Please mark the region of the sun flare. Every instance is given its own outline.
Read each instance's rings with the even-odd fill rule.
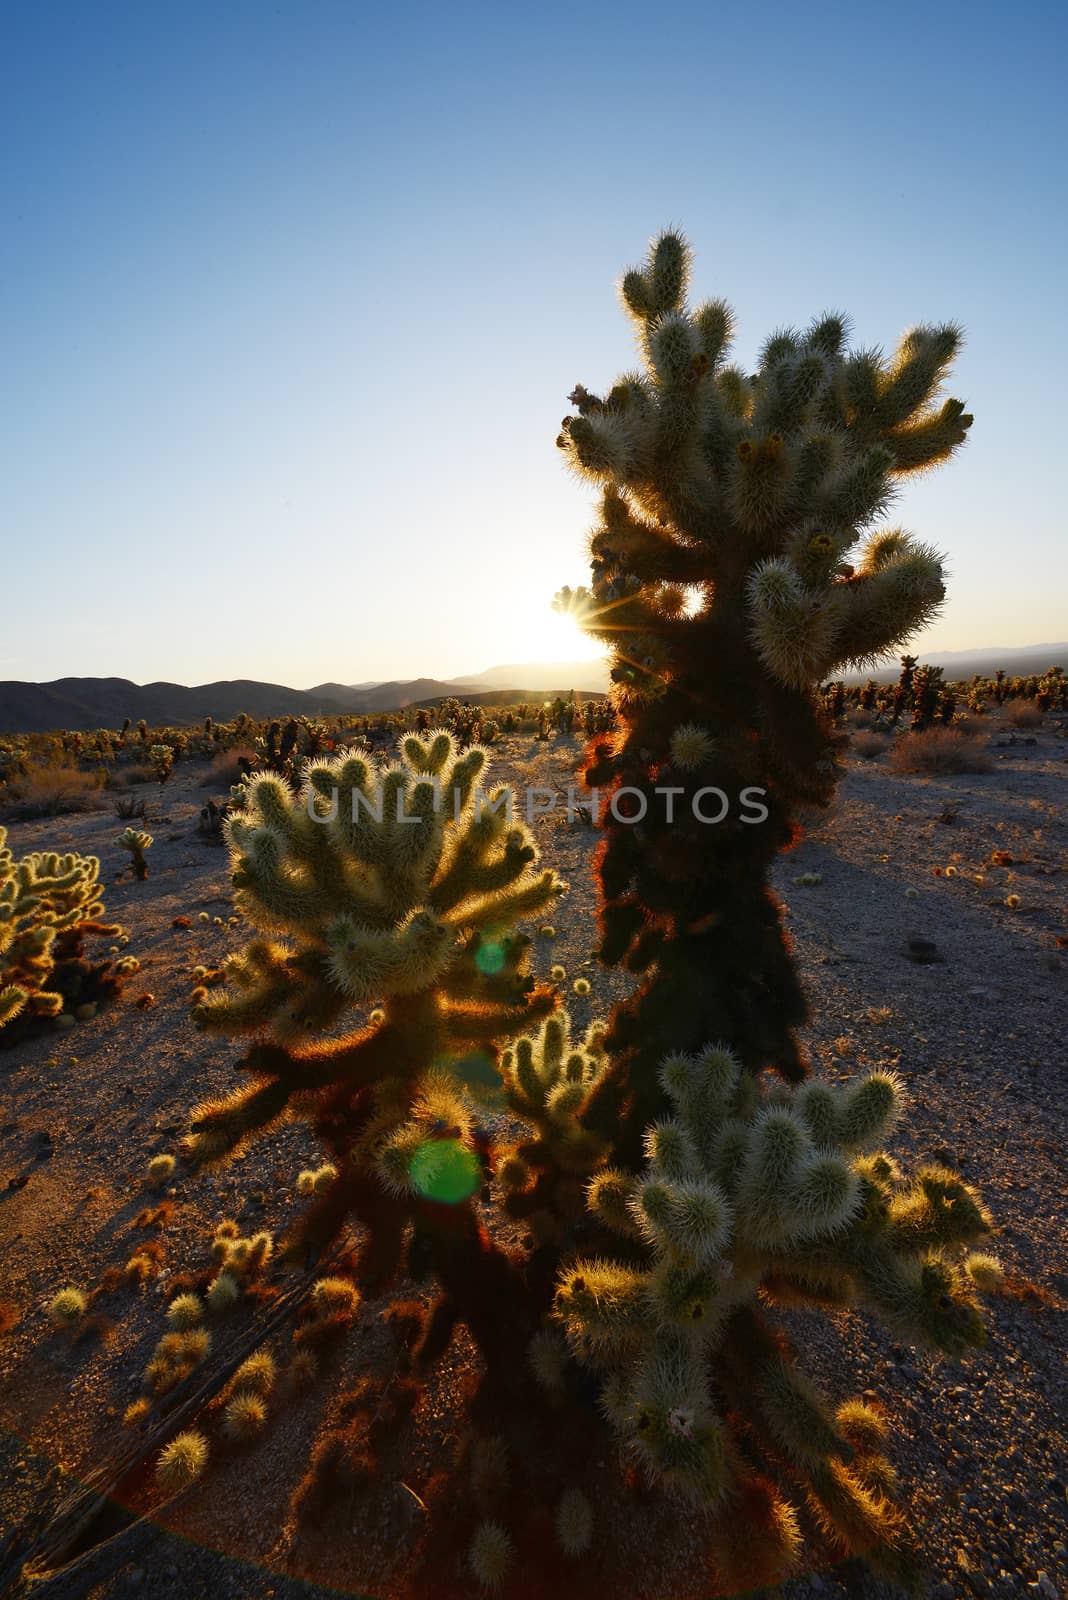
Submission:
[[[584,632],[571,616],[561,614],[539,603],[516,617],[516,627],[510,632],[507,647],[507,659],[522,663],[593,662],[605,657],[604,645]]]

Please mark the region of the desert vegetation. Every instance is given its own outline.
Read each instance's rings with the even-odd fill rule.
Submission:
[[[3,1325],[20,1339],[21,1387],[44,1347],[73,1386],[106,1365],[76,1483],[24,1486],[0,1571],[17,1594],[39,1583],[109,1583],[133,1546],[161,1524],[192,1538],[233,1490],[246,1522],[286,1531],[276,1568],[399,1600],[438,1595],[648,1594],[656,1599],[766,1592],[816,1570],[858,1594],[878,1578],[919,1593],[932,1576],[911,1482],[893,1463],[911,1444],[871,1339],[959,1372],[983,1349],[999,1298],[1044,1297],[1004,1259],[976,1151],[918,1150],[907,1070],[910,1038],[861,1047],[813,1006],[790,924],[816,917],[835,875],[827,847],[843,780],[938,800],[923,893],[973,898],[1017,926],[1035,912],[1043,825],[1031,826],[1026,858],[949,834],[969,796],[952,778],[998,779],[996,753],[1064,735],[1065,674],[953,684],[905,655],[895,685],[844,681],[907,643],[942,604],[943,560],[931,545],[882,521],[897,479],[950,461],[973,420],[943,389],[961,338],[953,325],[914,328],[891,358],[852,349],[840,314],[768,338],[754,374],[729,363],[734,317],[724,301],[689,302],[690,247],[669,230],[621,283],[642,366],[600,394],[577,385],[556,444],[568,466],[599,495],[588,588],[561,590],[556,603],[602,642],[611,662],[612,696],[488,708],[457,701],[329,724],[298,718],[3,738],[0,803],[19,828],[96,827],[109,855],[11,850],[0,828],[0,1038],[10,1062],[76,1082],[80,1059],[46,1054],[99,1028],[139,1074],[127,1137],[136,1157],[110,1223],[111,1263],[69,1257]],[[301,1469],[280,1504],[252,1464],[286,1428]],[[936,975],[943,951],[902,920],[900,970]],[[878,970],[862,1025],[879,1042],[899,1028]],[[596,806],[529,809],[531,785],[555,797],[581,774]],[[182,1052],[165,1123],[151,1087],[173,1048]],[[906,858],[899,845],[864,839],[867,857],[890,868]],[[1053,912],[1035,934],[1058,974]],[[109,941],[94,966],[86,941]]]

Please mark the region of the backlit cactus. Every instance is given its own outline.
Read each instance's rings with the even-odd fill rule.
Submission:
[[[593,743],[586,780],[601,791],[601,959],[639,974],[639,986],[614,1009],[604,1041],[606,1060],[575,1115],[611,1151],[586,1188],[591,1217],[620,1244],[581,1254],[559,1274],[554,1313],[578,1362],[600,1376],[602,1413],[650,1476],[708,1509],[712,1552],[723,1593],[775,1584],[795,1567],[807,1537],[840,1554],[866,1554],[900,1578],[910,1566],[905,1528],[875,1413],[830,1413],[798,1368],[773,1308],[794,1303],[867,1308],[899,1336],[957,1355],[983,1337],[976,1292],[997,1285],[998,1263],[967,1248],[990,1226],[980,1202],[955,1174],[927,1166],[906,1179],[877,1145],[898,1109],[901,1091],[893,1074],[877,1074],[843,1091],[812,1080],[797,1034],[808,1013],[768,876],[777,854],[797,841],[801,807],[828,803],[840,772],[839,744],[821,681],[897,647],[936,613],[944,593],[938,554],[899,529],[876,528],[900,476],[945,460],[963,441],[972,418],[937,392],[961,340],[955,327],[914,329],[893,358],[847,350],[845,320],[834,314],[767,340],[755,375],[725,365],[733,318],[719,300],[686,309],[690,250],[672,231],[622,283],[623,300],[636,325],[643,370],[620,379],[603,399],[578,386],[557,442],[572,468],[602,488],[601,520],[591,539],[592,586],[557,600],[610,649],[619,733]],[[558,1348],[539,1333],[527,1356],[549,1398],[568,1388]]]
[[[838,777],[837,739],[815,691],[832,672],[885,654],[931,619],[944,597],[939,555],[900,529],[877,526],[901,476],[939,463],[962,443],[972,419],[959,401],[937,397],[962,338],[955,326],[920,327],[906,335],[893,359],[847,348],[847,321],[835,312],[818,317],[804,332],[780,331],[766,341],[754,374],[726,364],[734,320],[724,301],[685,303],[692,261],[684,238],[670,231],[654,242],[644,265],[623,277],[622,298],[636,329],[642,370],[619,379],[602,399],[578,385],[557,443],[576,472],[602,489],[601,520],[591,539],[591,589],[561,592],[556,603],[609,647],[621,733],[595,744],[587,778],[606,798],[627,790],[631,815],[646,807],[639,826],[608,811],[601,857],[603,959],[648,976],[632,1002],[618,1009],[606,1042],[613,1063],[591,1098],[586,1120],[608,1134],[622,1115],[626,1149],[635,1160],[644,1128],[660,1111],[657,1064],[671,1049],[698,1050],[709,1037],[726,1039],[750,1071],[769,1065],[791,1080],[806,1070],[795,1032],[806,1010],[766,878],[775,854],[795,840],[800,806],[827,803]],[[718,825],[694,816],[693,797],[711,785],[724,792],[731,808]],[[755,826],[739,806],[749,793],[768,809]]]
[[[557,996],[526,974],[528,940],[513,932],[517,920],[545,913],[564,887],[551,872],[536,870],[537,850],[525,826],[510,819],[511,792],[480,788],[488,757],[479,746],[460,754],[449,733],[405,737],[397,761],[381,763],[360,750],[308,763],[296,796],[274,773],[254,776],[226,824],[237,907],[258,931],[246,948],[223,963],[227,983],[200,1000],[193,1017],[207,1031],[253,1037],[242,1064],[250,1085],[195,1110],[186,1153],[195,1161],[220,1161],[284,1116],[308,1116],[331,1158],[329,1167],[309,1172],[311,1204],[302,1222],[303,1238],[320,1246],[352,1215],[369,1226],[363,1261],[366,1274],[388,1280],[400,1265],[411,1223],[416,1225],[409,1249],[425,1253],[442,1280],[449,1315],[468,1320],[477,1339],[493,1320],[486,1271],[499,1289],[515,1268],[483,1247],[471,1200],[484,1184],[489,1145],[462,1086],[472,1068],[496,1084],[496,1044],[553,1009]],[[450,1214],[445,1236],[436,1225],[445,1210]]]
[[[0,826],[0,1029],[20,1018],[27,1021],[59,1016],[70,1002],[88,1003],[116,990],[119,983],[107,975],[108,962],[92,968],[81,957],[81,946],[86,934],[113,937],[122,930],[99,920],[104,910],[98,858],[36,851],[17,861],[6,844],[6,829]]]
[[[569,1014],[561,1009],[543,1023],[537,1035],[522,1037],[501,1054],[500,1067],[511,1107],[537,1130],[540,1142],[553,1153],[553,1160],[565,1170],[581,1172],[589,1170],[603,1153],[577,1123],[575,1115],[604,1067],[604,1022],[593,1022],[580,1043],[571,1039]]]
[[[554,1310],[574,1356],[602,1376],[602,1410],[627,1449],[650,1475],[707,1508],[747,1498],[747,1480],[781,1461],[744,1554],[739,1527],[718,1554],[724,1579],[773,1582],[796,1564],[802,1526],[815,1516],[843,1552],[865,1554],[898,1570],[903,1552],[901,1512],[872,1491],[873,1474],[889,1472],[879,1448],[857,1466],[849,1427],[835,1421],[766,1317],[768,1306],[804,1300],[869,1308],[901,1338],[957,1355],[983,1339],[976,1293],[997,1282],[997,1262],[967,1249],[990,1225],[976,1195],[953,1174],[927,1166],[907,1178],[878,1146],[900,1111],[901,1089],[891,1074],[877,1073],[839,1090],[815,1078],[796,1088],[752,1077],[725,1047],[712,1047],[694,1056],[669,1056],[659,1074],[671,1114],[646,1131],[646,1164],[638,1175],[607,1168],[590,1182],[588,1194],[592,1214],[627,1242],[625,1259],[578,1260],[561,1274]]]
[[[158,782],[162,785],[170,778],[173,768],[173,764],[178,747],[176,740],[173,744],[158,743],[150,746],[148,754]]]
[[[139,882],[147,879],[148,871],[144,853],[153,843],[153,836],[146,831],[129,826],[118,835],[115,840],[116,846],[130,853],[133,872]]]

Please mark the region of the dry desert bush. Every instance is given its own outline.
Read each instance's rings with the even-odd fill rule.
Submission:
[[[137,765],[114,770],[109,774],[107,785],[109,789],[118,790],[158,782],[157,770],[148,765]]]
[[[1041,728],[1043,720],[1042,709],[1032,700],[1015,700],[1007,703],[1003,709],[1004,720],[1010,727],[1019,730],[1031,730]]]
[[[100,773],[84,772],[71,768],[32,763],[28,765],[25,773],[9,784],[4,798],[6,815],[22,819],[91,811],[99,808],[103,779]]]
[[[860,730],[854,736],[851,742],[851,747],[857,755],[866,760],[870,760],[876,758],[886,750],[889,740],[880,734],[865,730]]]
[[[898,774],[915,773],[927,775],[942,775],[989,772],[993,765],[985,747],[985,738],[964,727],[947,727],[937,726],[924,731],[906,734],[896,742],[890,760],[891,768]]]
[[[219,752],[212,760],[202,781],[202,787],[212,789],[229,788],[239,782],[243,775],[240,763],[242,759],[251,763],[256,761],[256,753],[253,748],[237,746],[231,749]]]

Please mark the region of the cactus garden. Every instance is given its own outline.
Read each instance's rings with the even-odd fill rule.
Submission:
[[[0,735],[0,1222],[5,1270],[0,1297],[0,1586],[5,1594],[320,1596],[706,1599],[739,1595],[1048,1595],[1067,1577],[1064,1400],[1063,1026],[1068,919],[1057,786],[1068,725],[1064,668],[959,681],[906,652],[944,604],[950,551],[889,519],[900,485],[937,467],[949,477],[974,419],[948,388],[963,336],[955,323],[918,324],[889,355],[857,343],[840,312],[770,334],[749,371],[728,302],[696,293],[709,274],[673,228],[620,281],[638,364],[615,382],[574,386],[555,444],[591,505],[588,583],[559,589],[555,609],[599,642],[609,666],[608,694],[479,703],[460,694],[368,715],[266,717]]]

